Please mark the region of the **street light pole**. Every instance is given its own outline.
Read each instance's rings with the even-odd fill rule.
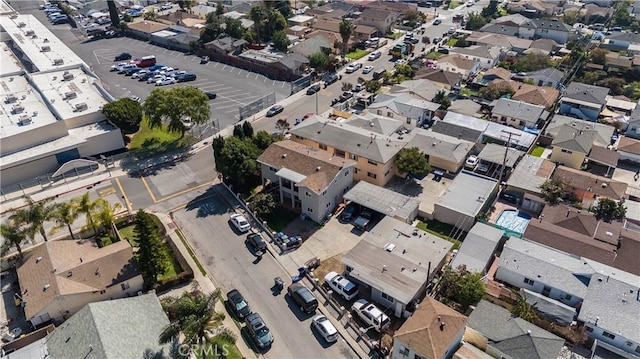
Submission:
[[[319,92],[318,90],[315,94],[315,105],[316,109],[315,112],[317,116],[319,114],[318,107],[318,92]]]

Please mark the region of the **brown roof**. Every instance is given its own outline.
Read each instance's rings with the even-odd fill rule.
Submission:
[[[491,76],[491,75],[504,80],[508,80],[511,78],[512,74],[510,71],[500,67],[494,67],[484,72],[484,76]]]
[[[573,207],[562,205],[547,205],[542,212],[544,215],[544,221],[552,223],[558,226],[572,231],[581,235],[588,236],[611,245],[617,245],[617,241],[624,223],[617,221],[607,222],[599,220],[591,213],[579,210]]]
[[[577,190],[582,190],[591,192],[598,196],[618,200],[624,197],[628,186],[626,183],[615,181],[608,178],[592,174],[584,171],[578,170],[564,166],[558,166],[554,172],[553,177],[561,179],[568,191]]]
[[[632,62],[632,65],[635,66],[640,66],[640,55],[634,55]]]
[[[426,297],[414,313],[395,333],[394,339],[400,341],[407,347],[411,348],[416,354],[428,359],[438,359],[442,358],[455,339],[456,341],[458,333],[466,326],[467,317],[430,297]]]
[[[407,11],[413,9],[417,10],[417,6],[414,4],[410,4],[403,2],[376,1],[374,1],[366,4],[366,8],[383,10],[386,11],[393,11],[398,13],[403,14]]]
[[[460,84],[462,78],[460,74],[455,73],[447,71],[434,69],[418,70],[414,79],[427,79],[434,82],[451,86],[455,86]]]
[[[495,84],[501,88],[506,87],[513,89],[516,92],[512,98],[514,100],[525,102],[536,105],[540,105],[548,108],[553,105],[554,105],[560,95],[559,90],[546,86],[539,86],[518,82],[511,80],[496,80],[491,83]]]
[[[129,29],[135,30],[146,33],[151,33],[166,29],[170,26],[169,25],[157,22],[145,20],[144,21],[134,22],[127,24]]]
[[[589,153],[588,157],[592,160],[612,167],[616,167],[618,162],[619,156],[617,152],[604,147],[594,145]]]
[[[360,16],[361,19],[368,18],[375,20],[382,21],[393,15],[389,10],[375,9],[371,8],[367,8],[362,11],[362,12]]]
[[[535,219],[530,221],[523,235],[524,238],[534,241],[565,252],[571,254],[591,259],[596,261],[628,272],[636,275],[640,275],[640,266],[637,261],[637,253],[640,253],[640,240],[637,239],[637,231],[634,238],[623,237],[620,242],[620,249],[615,246],[572,231],[553,224],[549,222],[536,220]]]
[[[459,55],[454,54],[450,54],[443,57],[437,60],[437,63],[442,63],[446,62],[450,63],[459,68],[466,70],[471,70],[474,66],[476,62],[472,60],[464,58]]]
[[[629,153],[636,154],[640,154],[640,141],[629,137],[622,137],[619,141],[618,143],[617,150]]]
[[[339,173],[344,166],[353,166],[357,163],[353,161],[335,156],[328,152],[289,140],[285,140],[274,143],[265,150],[257,160],[258,162],[275,168],[278,170],[285,168],[307,177],[297,184],[311,189],[316,193],[320,193],[327,188]]]
[[[95,242],[86,240],[61,240],[46,242],[38,246],[26,256],[24,262],[17,270],[18,277],[24,301],[26,302],[25,311],[27,319],[31,318],[52,302],[56,296],[99,291],[120,283],[139,275],[132,248],[127,241],[120,241],[99,249]],[[45,285],[49,285],[45,291]]]
[[[631,58],[619,56],[620,55],[615,54],[609,55],[609,53],[606,57],[606,65],[609,66],[614,66],[629,69],[631,68],[633,60]]]
[[[551,39],[537,39],[532,42],[530,48],[541,49],[548,51],[552,51],[554,47],[559,46],[558,43]]]

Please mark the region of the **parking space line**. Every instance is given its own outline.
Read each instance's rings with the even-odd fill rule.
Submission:
[[[225,70],[227,65],[225,64],[223,68],[221,69],[224,70]]]
[[[260,74],[256,74],[255,80],[257,80],[259,75]]]
[[[274,79],[272,85],[273,86],[274,86],[276,81]]]
[[[250,74],[250,72],[247,72],[247,74],[246,78],[248,78]]]
[[[217,61],[214,66],[214,70],[219,64]]]
[[[285,84],[285,82],[282,82],[282,84],[281,88],[283,88]]]

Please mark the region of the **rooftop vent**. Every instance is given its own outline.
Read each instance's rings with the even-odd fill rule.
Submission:
[[[26,115],[21,115],[20,118],[19,125],[23,126],[28,125],[32,123],[32,120],[30,116]]]
[[[64,95],[64,99],[67,100],[77,98],[77,93],[72,91],[70,92],[66,92]]]
[[[283,153],[281,157],[283,158],[283,159],[287,157],[287,156],[286,152],[284,155]]]
[[[316,171],[320,171],[321,170],[321,166],[317,166],[316,169]]]
[[[5,103],[10,104],[8,103],[13,103],[17,101],[17,98],[14,94],[10,94],[5,97]]]
[[[86,103],[79,103],[74,106],[74,112],[80,112],[88,109],[88,107]]]
[[[36,258],[36,263],[40,262],[42,259],[42,257],[40,256]]]
[[[64,64],[64,60],[60,58],[56,59],[53,60],[53,65],[60,65]]]
[[[72,80],[74,77],[75,76],[71,73],[67,71],[65,71],[63,75],[63,80],[65,81]]]
[[[36,34],[35,33],[33,30],[26,30],[25,34],[28,36],[32,36]]]
[[[24,107],[22,105],[18,104],[12,107],[12,113],[15,114],[20,113],[24,111]]]
[[[50,284],[46,284],[45,286],[44,284],[43,291],[47,291],[50,287]]]
[[[607,187],[607,183],[602,183],[601,186],[602,188],[606,188]]]

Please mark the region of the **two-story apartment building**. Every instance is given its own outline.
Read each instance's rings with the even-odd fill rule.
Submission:
[[[480,61],[476,59],[471,59],[465,58],[459,55],[447,55],[440,58],[436,64],[436,69],[443,70],[461,74],[463,77],[465,79],[475,74],[479,71],[480,65]]]
[[[595,122],[602,111],[606,103],[606,98],[609,93],[608,88],[585,84],[576,82],[572,82],[567,88],[560,101],[559,113],[563,115],[569,115],[581,119]]]
[[[363,120],[358,116],[353,116],[347,121],[339,122],[335,120],[321,118],[317,116],[313,116],[288,131],[292,135],[291,140],[325,151],[336,157],[351,160],[356,162],[354,170],[354,181],[363,180],[379,186],[384,186],[394,175],[394,161],[397,154],[407,143],[407,139],[397,132],[403,126],[404,122],[388,118],[378,117],[371,120]]]
[[[523,38],[532,39],[540,38],[553,40],[559,44],[565,44],[567,41],[572,28],[566,24],[556,19],[549,20],[541,19],[530,19],[530,20],[519,26],[519,37]]]
[[[277,183],[280,203],[299,211],[309,218],[317,223],[322,223],[327,217],[342,200],[342,196],[350,189],[353,183],[355,161],[339,157],[314,147],[288,140],[272,143],[256,161],[261,165],[262,183],[266,186],[270,183]]]
[[[358,24],[370,26],[376,28],[378,31],[378,35],[381,36],[388,33],[392,30],[394,24],[398,17],[396,13],[392,12],[369,8],[366,8],[360,15],[358,20]]]

